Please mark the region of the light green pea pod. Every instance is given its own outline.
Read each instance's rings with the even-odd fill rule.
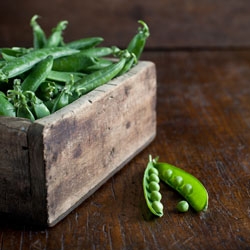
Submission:
[[[208,193],[206,189],[202,183],[195,177],[189,173],[181,169],[167,163],[161,163],[154,160],[154,166],[159,172],[159,176],[161,180],[180,193],[191,206],[198,212],[202,211],[206,211],[208,207]]]

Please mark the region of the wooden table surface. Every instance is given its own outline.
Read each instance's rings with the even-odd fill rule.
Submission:
[[[45,250],[108,249],[151,249],[204,249],[223,250],[250,249],[250,50],[197,50],[161,51],[148,51],[143,54],[143,60],[149,60],[155,62],[157,70],[158,91],[157,96],[157,135],[154,141],[128,164],[63,220],[52,228],[40,229],[16,223],[10,223],[8,219],[0,221],[0,250],[12,250],[41,249]],[[161,161],[168,162],[192,173],[202,181],[209,193],[209,206],[206,213],[197,213],[191,210],[183,214],[176,212],[175,207],[181,196],[165,185],[161,183],[161,191],[163,195],[164,217],[156,218],[150,215],[146,206],[143,195],[142,184],[143,173],[147,163],[149,154],[160,157]]]

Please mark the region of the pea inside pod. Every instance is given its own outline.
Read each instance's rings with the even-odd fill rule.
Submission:
[[[161,202],[161,198],[162,198],[160,191],[160,186],[159,184],[160,180],[158,176],[158,171],[154,166],[153,161],[151,156],[149,156],[149,161],[147,166],[144,172],[143,183],[143,187],[145,199],[148,207],[151,212],[155,215],[160,217],[163,216],[163,206]]]
[[[206,189],[202,183],[194,176],[187,172],[170,164],[158,162],[154,160],[154,167],[158,170],[160,179],[177,191],[182,195],[185,199],[197,212],[202,211],[206,211],[208,206],[208,194]]]

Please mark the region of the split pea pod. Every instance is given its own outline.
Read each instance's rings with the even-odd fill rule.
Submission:
[[[88,49],[97,45],[101,43],[104,39],[101,37],[87,37],[89,38],[84,38],[70,42],[65,44],[65,46],[73,49]]]
[[[146,42],[146,41],[150,34],[149,29],[147,25],[144,21],[140,20],[137,22],[143,26],[141,27],[139,27],[138,30],[137,34],[135,35],[129,43],[127,47],[128,51],[135,54],[138,60],[139,60],[140,56],[141,56],[142,52],[144,49]]]
[[[126,57],[122,58],[117,62],[100,70],[85,76],[81,79],[76,82],[75,83],[74,88],[74,92],[79,96],[80,96],[87,93],[100,86],[106,83],[115,77],[121,71],[124,66],[126,62]]]
[[[0,116],[8,116],[15,117],[16,115],[15,109],[14,105],[10,102],[4,93],[0,91]]]
[[[36,21],[39,17],[38,15],[34,15],[31,20],[30,23],[31,26],[33,30],[33,47],[36,49],[43,48],[45,45],[47,41],[47,39],[45,33],[41,27]]]
[[[51,70],[53,63],[53,56],[50,56],[50,55],[35,65],[31,70],[31,71],[27,77],[26,77],[21,85],[22,90],[25,91],[30,91],[35,92],[43,81],[45,80]]]
[[[146,168],[144,172],[143,183],[143,190],[145,199],[148,207],[151,212],[155,215],[160,217],[163,216],[163,206],[161,202],[161,198],[162,198],[160,191],[160,187],[159,182],[160,182],[158,169],[156,169],[153,163],[152,157],[150,154],[149,159],[149,161]]]
[[[78,52],[78,50],[71,49],[69,48],[60,47],[56,48],[44,48],[31,51],[31,52],[26,54],[11,61],[5,63],[5,65],[1,68],[0,69],[0,81],[6,81],[10,78],[14,77],[27,71],[31,69],[35,64],[44,59],[49,55],[53,56],[54,59],[57,58],[69,55],[71,55]]]
[[[189,173],[168,163],[163,163],[154,161],[154,167],[158,170],[160,179],[174,189],[180,193],[193,208],[195,210],[198,212],[201,211],[206,211],[208,206],[208,194],[206,189],[200,181],[195,177]]]

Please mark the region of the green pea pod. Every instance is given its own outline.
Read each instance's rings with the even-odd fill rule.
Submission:
[[[40,86],[36,93],[38,97],[45,101],[52,99],[59,94],[63,87],[59,85],[54,82],[48,81],[44,81]]]
[[[104,68],[113,64],[113,61],[112,61],[108,59],[101,58],[97,58],[97,63],[93,65],[87,67],[85,71],[85,72],[89,73],[93,73],[92,72],[100,70]]]
[[[43,102],[43,101],[36,97],[35,97],[31,103],[32,111],[34,112],[31,112],[35,115],[36,119],[39,119],[44,117],[50,115],[50,112],[46,105]]]
[[[115,77],[121,71],[124,66],[126,62],[126,57],[122,58],[117,62],[100,70],[85,76],[82,79],[75,82],[74,88],[74,92],[79,96],[80,96],[87,93],[100,86],[106,83]]]
[[[62,91],[57,97],[54,101],[53,104],[51,111],[51,113],[53,113],[58,110],[68,105],[69,103],[69,95],[66,91]]]
[[[15,117],[16,115],[15,109],[14,105],[10,102],[4,93],[0,91],[0,116],[8,116]]]
[[[50,56],[50,55],[35,65],[31,70],[30,74],[26,77],[21,86],[22,90],[25,91],[30,91],[35,92],[43,81],[47,78],[48,75],[51,70],[53,63],[53,56]]]
[[[67,72],[57,71],[51,70],[48,75],[47,78],[47,79],[59,82],[69,82],[72,78],[72,74],[73,76],[75,81],[76,81],[82,78],[85,74],[78,72]]]
[[[80,52],[73,55],[62,57],[55,60],[54,59],[52,70],[56,71],[73,72],[78,72],[83,71],[88,67],[94,65],[98,62],[96,58],[94,57],[89,56],[81,52]]]
[[[161,195],[159,191],[160,190],[160,186],[159,184],[160,180],[158,176],[158,170],[155,168],[151,155],[149,157],[149,161],[146,168],[144,172],[143,181],[143,190],[145,199],[148,207],[151,212],[155,215],[161,217],[163,216],[163,206],[160,200],[161,200]]]
[[[200,181],[195,177],[189,173],[181,169],[167,163],[161,163],[154,160],[154,167],[158,170],[160,179],[177,191],[183,196],[186,200],[197,212],[202,211],[206,211],[208,206],[208,194],[206,189]]]
[[[131,57],[127,59],[126,63],[123,68],[119,73],[118,76],[122,75],[129,71],[137,62],[137,59],[135,55],[133,53]]]
[[[17,108],[17,117],[27,118],[28,119],[32,121],[35,121],[35,118],[33,114],[28,106],[29,105],[23,104],[21,106],[20,104]]]
[[[93,48],[92,48],[81,50],[81,53],[91,57],[103,57],[108,56],[113,54],[114,50],[114,48],[108,47],[95,47]]]
[[[143,26],[141,27],[139,27],[138,32],[132,39],[129,43],[127,47],[128,51],[135,54],[137,58],[138,61],[140,57],[145,46],[147,38],[149,37],[150,33],[149,34],[149,29],[146,23],[141,20],[140,20],[137,22]]]
[[[52,106],[51,113],[52,113],[64,107],[70,103],[70,97],[72,94],[72,87],[74,83],[74,78],[72,74],[71,76],[71,80],[65,84],[65,86],[61,91],[60,93],[56,98]]]
[[[41,27],[36,21],[39,17],[38,15],[34,15],[31,20],[30,23],[31,26],[33,30],[33,47],[36,49],[43,48],[45,45],[47,41],[47,39],[45,33]]]
[[[48,38],[45,47],[49,48],[54,47],[60,46],[58,45],[61,44],[63,40],[62,33],[66,28],[68,24],[68,21],[60,21],[55,28],[54,27],[51,34]]]
[[[91,37],[87,38],[84,38],[67,43],[65,46],[73,49],[88,49],[93,47],[101,43],[104,39],[100,37]]]
[[[2,48],[1,50],[1,54],[4,60],[7,61],[16,60],[16,58],[24,55],[32,51],[33,50],[32,48],[26,49],[28,48],[17,47],[13,47],[11,48]]]
[[[54,59],[65,56],[80,52],[77,50],[63,47],[59,47],[57,48],[44,48],[31,51],[31,52],[19,57],[14,60],[9,61],[11,62],[6,62],[4,66],[0,68],[0,81],[8,81],[8,79],[19,75],[29,70],[36,64],[47,57],[49,55],[53,56]]]

